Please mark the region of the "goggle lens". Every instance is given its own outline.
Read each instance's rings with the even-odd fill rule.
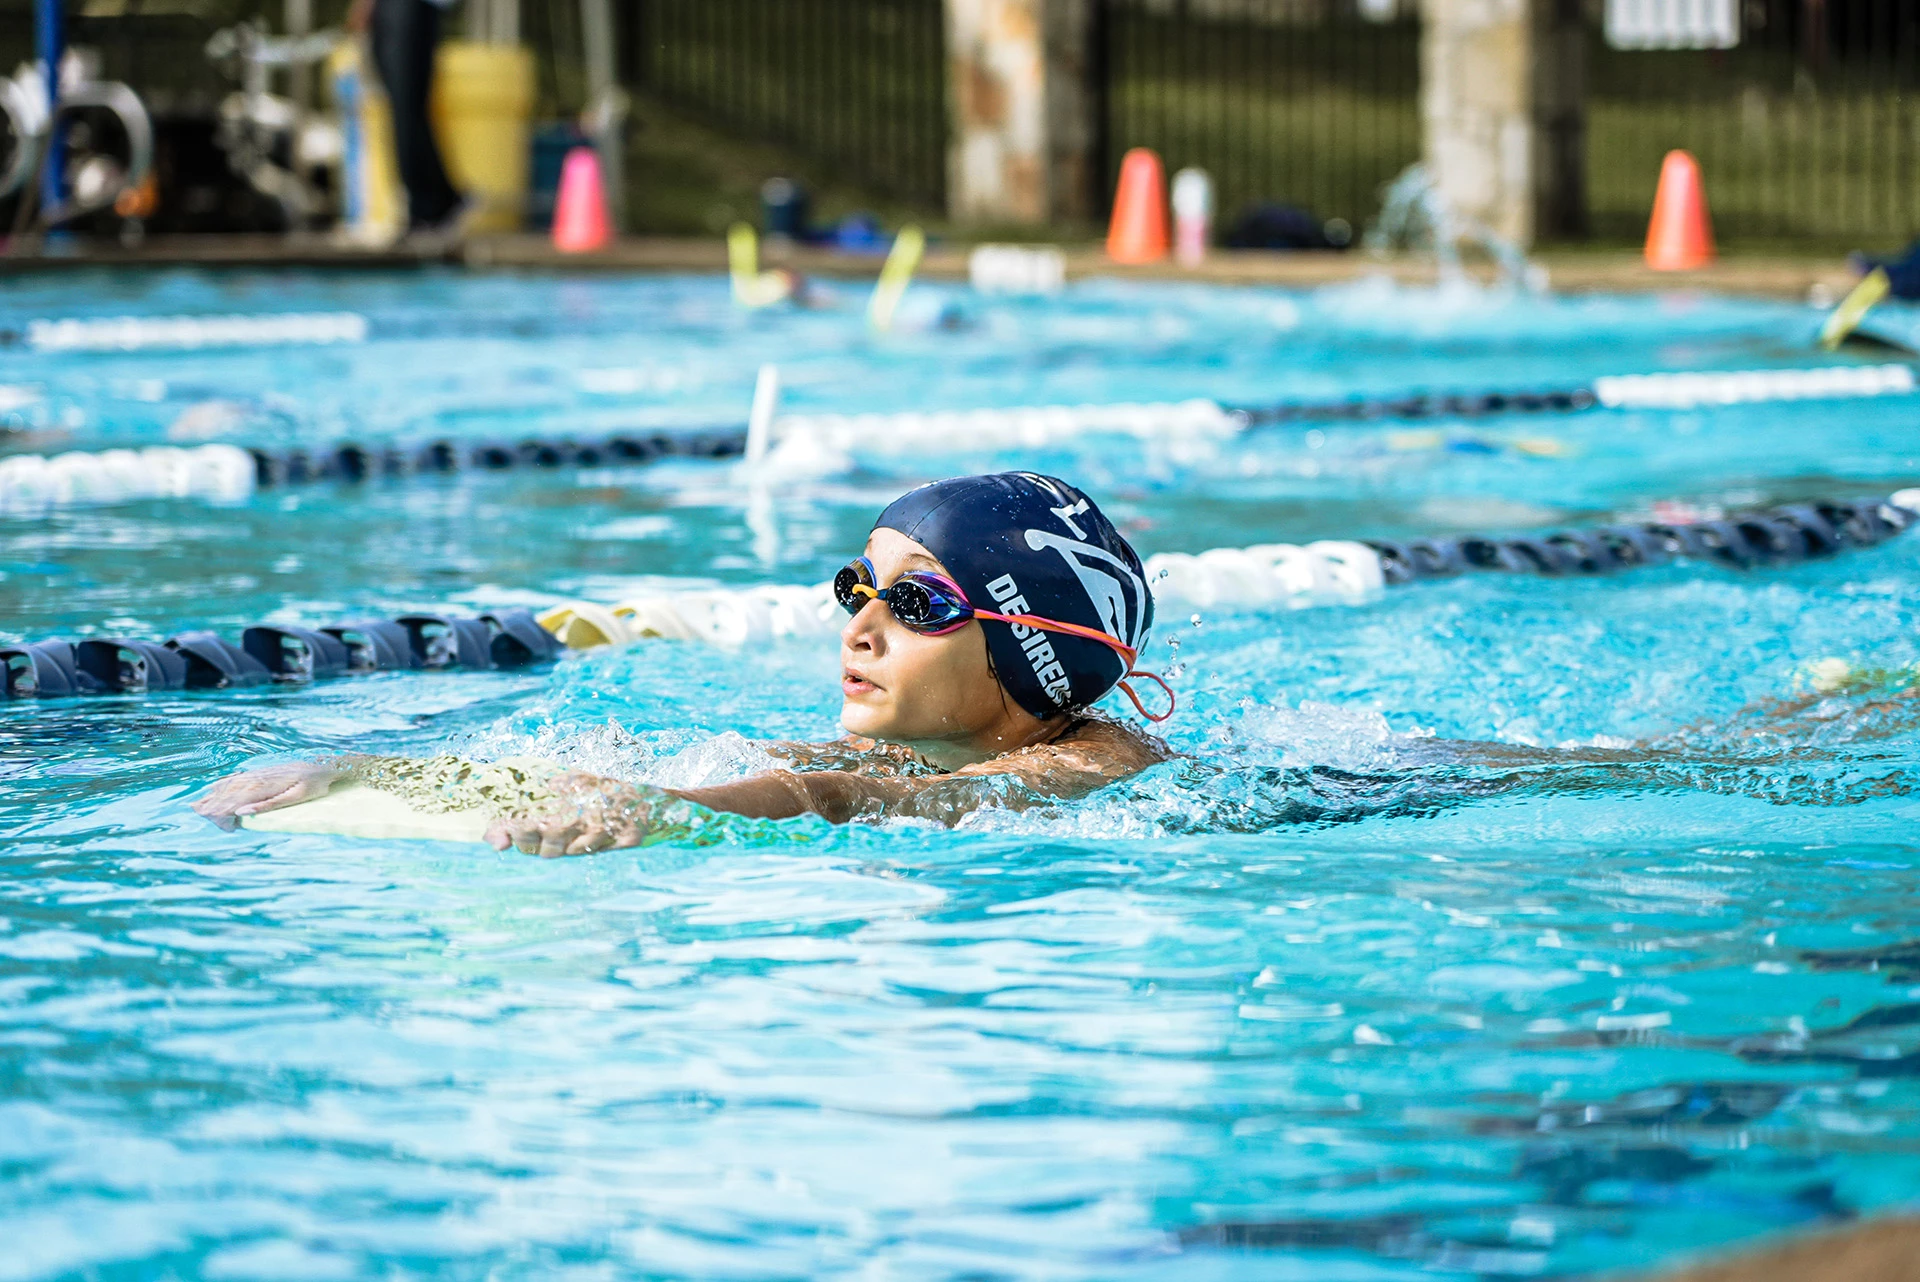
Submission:
[[[833,589],[836,600],[850,614],[856,614],[870,598],[870,594],[857,590],[862,587],[874,590],[875,584],[871,564],[864,556],[843,567],[835,576]]]
[[[834,580],[834,594],[838,603],[851,614],[857,614],[870,599],[879,598],[902,625],[917,632],[934,634],[955,629],[973,617],[974,611],[957,589],[950,595],[939,582],[932,582],[910,571],[884,590],[878,589],[873,565],[866,557],[860,557],[840,570]]]
[[[910,628],[921,629],[934,625],[936,608],[932,593],[922,584],[911,579],[901,579],[891,586],[884,595],[889,608],[902,624]]]

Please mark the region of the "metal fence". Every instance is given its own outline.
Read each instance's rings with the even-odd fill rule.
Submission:
[[[1643,235],[1662,157],[1670,148],[1685,147],[1700,160],[1717,233],[1723,239],[1891,243],[1920,233],[1920,4],[1913,0],[1745,0],[1738,45],[1725,50],[1623,51],[1607,48],[1597,21],[1589,32],[1588,182],[1592,227],[1600,239],[1627,240]]]
[[[1672,147],[1691,149],[1702,164],[1717,232],[1731,241],[1892,242],[1920,234],[1920,0],[1742,0],[1739,44],[1726,50],[1615,50],[1604,41],[1601,0],[1571,1],[1586,14],[1586,223],[1599,241],[1632,241],[1644,233],[1662,158]],[[1199,165],[1214,174],[1223,224],[1251,202],[1287,203],[1361,227],[1378,212],[1381,186],[1420,155],[1418,6],[1409,0],[1096,0],[1095,99],[1101,124],[1096,210],[1107,209],[1120,155],[1130,146],[1153,146],[1170,166]]]
[[[1726,50],[1626,51],[1609,48],[1602,32],[1602,0],[1564,0],[1585,14],[1587,208],[1596,239],[1624,243],[1642,236],[1663,154],[1684,146],[1701,160],[1715,224],[1723,241],[1887,244],[1920,234],[1920,0],[1740,0],[1740,42]],[[1132,145],[1155,147],[1170,169],[1196,164],[1214,174],[1222,226],[1253,202],[1285,203],[1362,228],[1378,212],[1381,186],[1420,156],[1418,0],[1087,0],[1094,25],[1087,69],[1095,117],[1092,210],[1105,216],[1121,154]],[[773,141],[853,187],[933,210],[945,207],[948,130],[943,0],[619,0],[622,78],[667,106],[741,137]],[[158,103],[211,105],[229,87],[198,51],[211,27],[253,12],[279,22],[281,0],[194,0],[180,6],[98,0],[73,14],[72,38],[101,50],[107,75],[131,81]],[[522,4],[524,38],[540,53],[542,111],[571,111],[583,100],[576,5]],[[28,0],[0,0],[0,51],[11,61],[28,55]],[[316,20],[337,23],[347,0],[314,0]]]
[[[1342,218],[1357,230],[1378,211],[1381,187],[1422,154],[1419,114],[1419,28],[1411,0],[1097,0],[1095,109],[1101,118],[1101,188],[1093,207],[1107,210],[1121,155],[1133,145],[1155,148],[1170,168],[1195,165],[1212,173],[1222,225],[1255,201],[1295,205],[1322,219]]]
[[[632,73],[640,88],[688,114],[744,136],[781,143],[875,193],[936,208],[945,206],[947,121],[946,74],[942,0],[634,0],[630,20],[634,23]]]

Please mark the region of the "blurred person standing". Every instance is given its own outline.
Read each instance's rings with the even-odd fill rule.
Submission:
[[[369,34],[373,59],[390,104],[397,166],[408,197],[408,237],[457,236],[468,204],[449,179],[428,115],[442,15],[454,0],[354,0],[346,20],[350,31]]]

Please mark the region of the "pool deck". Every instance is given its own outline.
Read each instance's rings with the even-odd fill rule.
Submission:
[[[1641,1282],[1920,1282],[1920,1217],[1888,1217],[1871,1220],[1845,1229],[1796,1236],[1763,1249],[1735,1254],[1646,1279]]]
[[[0,256],[0,275],[107,266],[394,268],[449,264],[481,269],[528,269],[588,272],[709,272],[726,270],[726,251],[720,239],[623,238],[601,252],[569,255],[556,252],[542,236],[522,235],[475,238],[452,252],[427,254],[344,245],[324,236],[156,237],[134,248],[78,241],[47,254],[20,248]],[[1732,255],[1705,269],[1686,273],[1653,273],[1630,251],[1548,250],[1536,256],[1555,290],[1566,292],[1647,292],[1683,290],[1802,300],[1817,290],[1837,298],[1852,286],[1853,275],[1838,255],[1794,257]],[[1433,281],[1436,272],[1430,260],[1403,258],[1379,259],[1363,253],[1220,251],[1193,268],[1168,262],[1127,267],[1109,262],[1097,245],[1064,246],[1069,279],[1104,277],[1311,288],[1383,273],[1409,285]],[[798,246],[768,246],[764,263],[824,277],[870,278],[878,272],[879,257]],[[919,274],[930,279],[966,279],[968,245],[935,244],[928,249]]]

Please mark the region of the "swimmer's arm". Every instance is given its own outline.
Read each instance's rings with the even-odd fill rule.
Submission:
[[[1067,740],[1025,749],[945,775],[901,778],[846,771],[772,771],[710,787],[667,790],[576,774],[551,781],[563,802],[550,813],[498,821],[486,835],[492,845],[550,857],[639,845],[649,833],[675,823],[671,804],[684,801],[701,810],[764,819],[783,819],[811,813],[839,823],[865,817],[918,817],[950,825],[983,808],[1025,809],[1084,796],[1171,756],[1164,746],[1116,726],[1093,722]]]
[[[557,794],[556,804],[542,813],[504,817],[490,825],[484,839],[498,850],[513,846],[525,853],[551,857],[630,847],[681,822],[699,824],[701,811],[761,819],[782,819],[815,812],[843,822],[880,804],[907,800],[905,791],[874,788],[881,781],[847,772],[771,771],[721,785],[689,789],[662,789],[579,773],[560,776],[549,782]]]
[[[769,754],[783,759],[802,769],[855,769],[902,765],[912,760],[912,754],[906,749],[861,736],[847,735],[839,739],[826,742],[782,741],[765,742],[761,745]]]
[[[1085,795],[1130,772],[1113,763],[1096,765],[1065,749],[1045,748],[1016,754],[951,774],[918,778],[880,777],[848,771],[772,771],[718,785],[687,789],[655,789],[581,774],[553,780],[562,803],[549,813],[501,820],[488,829],[487,840],[500,850],[512,845],[526,853],[554,857],[638,845],[651,832],[674,821],[668,811],[675,800],[709,811],[761,819],[785,819],[812,812],[838,824],[865,817],[897,816],[929,819],[951,826],[969,814],[988,806],[1018,810]]]
[[[1094,722],[1070,740],[1024,749],[944,775],[925,777],[881,777],[848,771],[770,772],[711,788],[679,790],[673,794],[711,809],[766,818],[785,818],[811,812],[838,823],[862,817],[898,816],[924,818],[952,825],[976,810],[990,806],[1017,810],[1082,797],[1167,758],[1165,750],[1118,727]]]
[[[813,812],[837,824],[864,817],[898,816],[924,818],[950,824],[989,804],[1021,810],[1051,799],[1030,790],[1020,778],[1004,772],[998,776],[954,774],[912,779],[878,777],[846,771],[772,771],[737,781],[700,789],[671,790],[672,795],[713,810],[759,818],[783,819]]]

